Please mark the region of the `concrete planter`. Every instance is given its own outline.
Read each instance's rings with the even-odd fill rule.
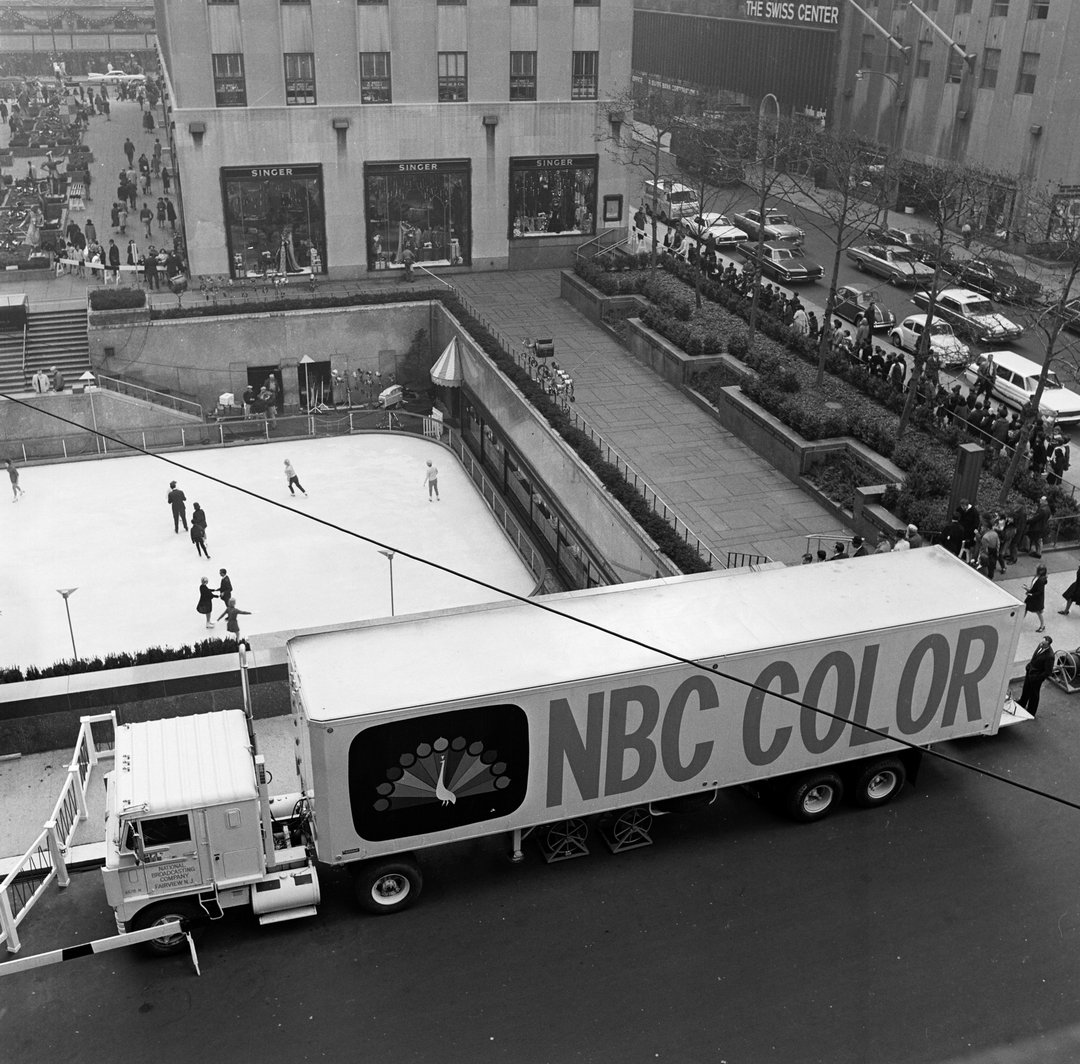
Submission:
[[[124,308],[105,310],[95,310],[88,305],[88,326],[95,328],[109,328],[117,326],[148,323],[150,318],[150,305],[136,308]]]

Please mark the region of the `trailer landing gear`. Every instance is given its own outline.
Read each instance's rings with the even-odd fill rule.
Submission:
[[[589,851],[586,842],[588,827],[584,820],[576,818],[566,820],[544,825],[536,829],[536,835],[542,854],[548,864],[588,855]]]
[[[635,806],[612,814],[601,822],[600,832],[612,853],[618,853],[637,848],[652,845],[652,840],[649,832],[652,822],[652,814],[647,806]]]

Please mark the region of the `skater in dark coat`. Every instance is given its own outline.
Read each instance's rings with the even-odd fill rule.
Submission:
[[[231,580],[228,575],[226,569],[223,568],[219,570],[220,582],[217,592],[219,598],[222,602],[227,604],[233,597],[233,586]]]
[[[178,489],[176,481],[171,481],[170,490],[167,496],[167,500],[171,508],[174,521],[174,532],[178,534],[181,521],[185,531],[189,530],[186,514],[186,497],[182,490]]]
[[[211,619],[214,595],[208,584],[208,577],[203,577],[200,582],[199,595],[199,600],[196,608],[198,613],[204,616],[205,620],[205,626],[208,630],[214,627],[214,623]]]
[[[227,618],[227,631],[234,636],[239,643],[240,635],[238,617],[240,615],[250,615],[250,611],[244,611],[237,608],[235,603],[235,599],[229,599],[225,609],[218,619]]]
[[[190,536],[192,541],[196,546],[197,552],[209,559],[209,555],[206,546],[206,530],[207,524],[205,512],[196,501],[193,505],[193,511],[191,522]]]

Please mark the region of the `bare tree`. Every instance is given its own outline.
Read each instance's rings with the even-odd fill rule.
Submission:
[[[1035,426],[1040,418],[1041,401],[1056,358],[1072,349],[1074,369],[1076,365],[1074,344],[1065,349],[1064,331],[1080,329],[1080,308],[1071,305],[1080,268],[1080,219],[1067,210],[1062,196],[1051,187],[1028,190],[1026,197],[1027,230],[1029,238],[1037,233],[1055,245],[1055,259],[1060,264],[1056,269],[1043,271],[1041,279],[1045,283],[1043,303],[1025,315],[1028,324],[1039,337],[1043,361],[1035,393],[1023,410],[1020,438],[1011,455],[997,503],[1003,507],[1014,482]]]
[[[755,193],[755,205],[763,221],[770,197],[781,198],[798,187],[797,175],[807,173],[812,155],[812,144],[816,132],[806,121],[778,115],[770,121],[764,121],[757,115],[744,117],[732,124],[731,139],[733,152],[742,162],[745,173],[745,184]],[[747,343],[752,350],[756,330],[760,291],[760,266],[756,266],[748,319]],[[763,225],[758,228],[756,260],[759,264],[763,260],[766,237]]]
[[[820,130],[811,139],[810,148],[815,181],[803,181],[803,191],[813,202],[820,218],[808,213],[801,220],[819,230],[832,244],[832,262],[823,324],[818,343],[817,387],[823,386],[830,339],[829,327],[836,303],[837,283],[843,253],[857,235],[880,214],[880,196],[874,191],[885,177],[892,164],[851,131]]]
[[[680,91],[665,87],[647,75],[634,88],[631,94],[611,101],[601,107],[610,120],[602,124],[619,132],[601,134],[599,139],[605,141],[609,150],[631,169],[643,171],[653,190],[651,209],[650,281],[655,279],[658,257],[657,214],[657,188],[667,169],[672,170],[665,148],[678,124],[689,116],[700,114],[704,98],[701,93]],[[625,128],[621,128],[623,120],[633,112],[633,121]],[[619,122],[614,121],[615,114],[620,116]]]
[[[930,352],[931,326],[946,267],[951,262],[951,252],[961,240],[959,235],[965,223],[969,223],[988,188],[999,179],[997,175],[965,165],[953,163],[929,165],[905,160],[900,165],[899,175],[903,198],[914,204],[931,223],[929,254],[934,268],[934,275],[926,293],[925,306],[927,321],[916,348],[907,395],[898,426],[898,437],[902,437],[910,423],[923,372]]]

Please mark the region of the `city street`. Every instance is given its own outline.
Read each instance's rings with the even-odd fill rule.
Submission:
[[[500,839],[425,854],[426,890],[416,909],[384,920],[357,914],[350,905],[346,874],[323,870],[323,903],[317,917],[262,930],[244,913],[207,929],[200,946],[201,979],[184,956],[161,961],[122,951],[10,977],[0,993],[0,1032],[6,1059],[92,1062],[139,1053],[161,1062],[252,1060],[267,1046],[276,1061],[341,1060],[551,1062],[673,1061],[682,1064],[922,1064],[1056,1030],[1080,1020],[1080,899],[1077,895],[1076,811],[962,769],[927,760],[917,784],[888,808],[860,813],[847,807],[817,826],[786,823],[741,792],[723,795],[711,809],[656,822],[653,847],[613,856],[594,834],[589,857],[547,867],[529,843],[524,866],[510,866]],[[1080,740],[1077,704],[1048,684],[1037,722],[943,750],[975,764],[1078,802],[1073,752]],[[97,873],[79,873],[65,894],[51,890],[26,927],[24,955],[107,935],[113,931]]]
[[[818,282],[798,286],[799,296],[809,309],[823,310],[827,298],[835,245],[829,233],[835,229],[829,219],[807,205],[785,201],[781,196],[768,196],[768,205],[781,207],[790,213],[793,222],[806,232],[805,257],[825,268],[824,277]],[[844,253],[839,270],[837,285],[856,284],[876,288],[882,303],[894,313],[898,322],[921,310],[912,302],[913,288],[892,286],[882,278],[863,273]],[[1015,351],[1041,364],[1045,358],[1044,336],[1030,324],[1036,310],[998,304],[996,309],[1026,329],[1021,340],[1004,342],[997,347]],[[745,185],[713,189],[706,194],[703,210],[725,214],[730,220],[732,213],[757,206],[759,197]],[[1058,341],[1054,369],[1067,386],[1080,386],[1080,337],[1063,330]],[[635,161],[640,164],[630,168],[632,211],[642,200],[642,184],[651,174],[650,161],[639,148]],[[697,189],[697,183],[680,172],[672,156],[662,151],[661,168],[664,176],[673,177]],[[928,221],[893,211],[889,213],[890,225],[902,228],[928,228]],[[1042,268],[1021,262],[1016,266],[1021,275],[1041,278],[1046,272]],[[724,248],[721,252],[723,258],[741,267],[744,259],[732,249]],[[878,332],[875,341],[892,350],[885,333]],[[856,245],[869,242],[854,233],[848,243]],[[973,346],[973,355],[992,348]],[[977,254],[980,249],[973,243],[970,254]],[[865,210],[860,203],[858,208],[860,218]],[[1048,295],[1056,294],[1053,288],[1047,288]],[[662,240],[663,225],[657,227]]]

